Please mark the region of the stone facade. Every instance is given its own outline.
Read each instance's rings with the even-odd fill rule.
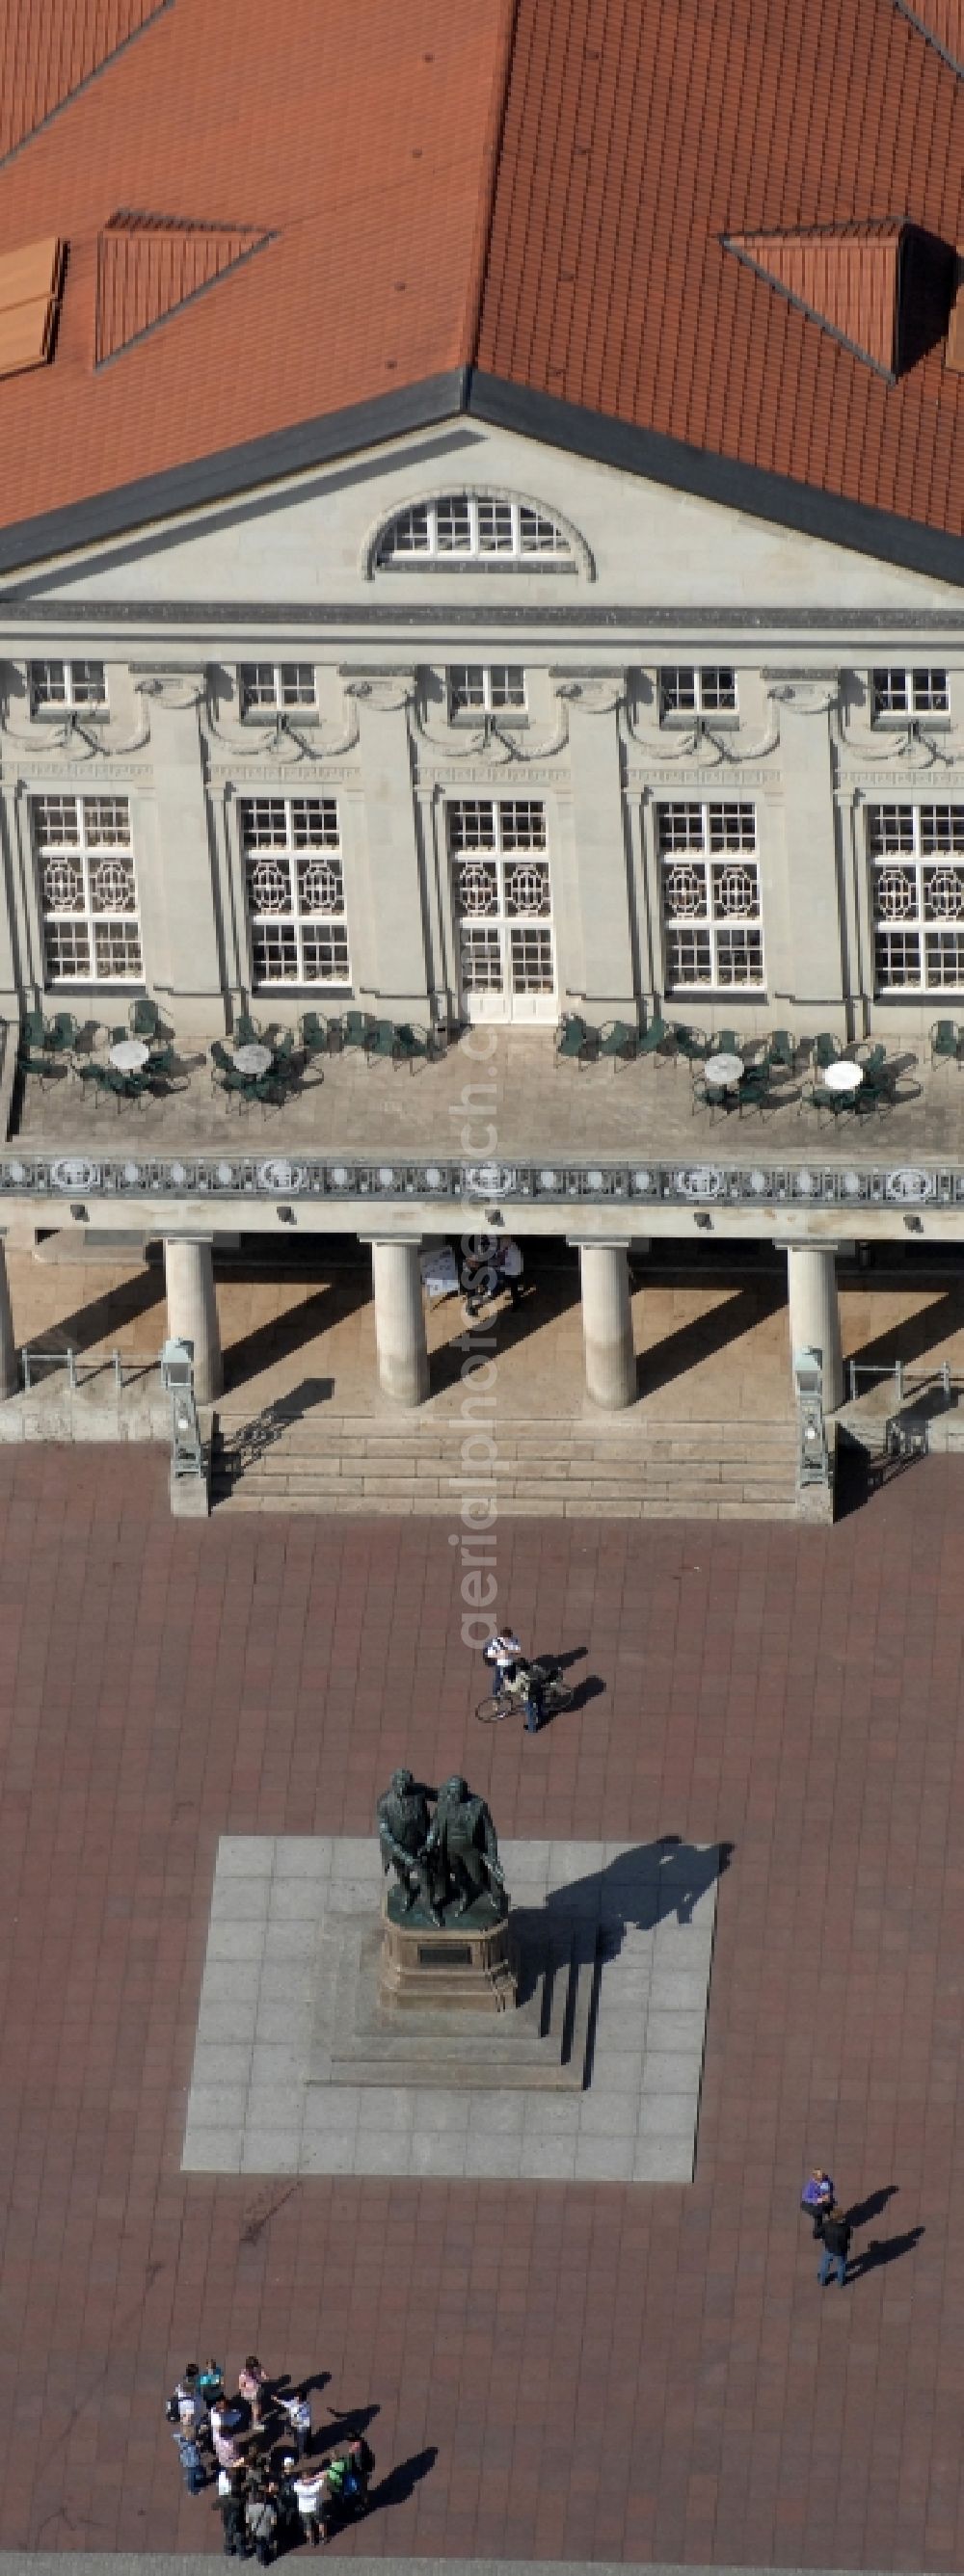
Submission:
[[[740,1038],[786,1022],[914,1039],[964,998],[964,597],[932,580],[475,424],[421,436],[40,570],[1,589],[3,901],[0,905],[0,1013],[14,1022],[25,1004],[62,1005],[110,1023],[142,988],[160,1000],[180,1035],[223,1033],[246,995],[278,1022],[355,1007],[421,1022],[470,1016],[552,1026],[566,1008],[596,1020],[664,1009],[700,1028],[731,1023]],[[557,530],[545,554],[378,557],[394,514],[465,493],[521,507]],[[107,705],[36,704],[31,665],[104,664]],[[301,672],[291,703],[264,703],[275,668]],[[261,703],[245,711],[239,673],[261,665]],[[874,673],[888,673],[886,711],[873,708]]]

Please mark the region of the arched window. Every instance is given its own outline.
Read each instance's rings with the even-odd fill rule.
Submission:
[[[462,493],[416,503],[397,514],[379,534],[372,554],[376,569],[415,561],[440,563],[542,561],[575,568],[575,553],[583,551],[559,522],[532,502],[504,496]]]

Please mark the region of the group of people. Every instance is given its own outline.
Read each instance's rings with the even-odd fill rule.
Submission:
[[[524,1262],[519,1244],[511,1236],[494,1236],[489,1238],[480,1237],[471,1250],[464,1252],[462,1279],[466,1313],[471,1318],[477,1317],[484,1303],[498,1295],[503,1288],[508,1288],[513,1309],[521,1303]]]
[[[812,2219],[814,2240],[821,2243],[823,2250],[817,2279],[825,2287],[835,2271],[840,2287],[846,2285],[851,2230],[847,2215],[837,2203],[833,2178],[823,2169],[813,2169],[803,2189],[802,2204],[803,2212]]]
[[[264,2567],[302,2538],[315,2546],[325,2542],[339,2522],[364,2512],[374,2459],[363,2435],[331,2449],[317,2462],[311,2459],[312,2429],[310,2398],[302,2388],[286,2390],[268,2379],[256,2354],[246,2356],[235,2394],[226,2393],[223,2371],[217,2361],[189,2362],[166,2406],[188,2491],[195,2494],[216,2481],[216,2505],[222,2517],[224,2555],[254,2559]]]

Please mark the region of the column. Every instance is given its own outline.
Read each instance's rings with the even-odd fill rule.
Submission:
[[[635,1401],[637,1390],[626,1243],[583,1243],[579,1245],[586,1390],[590,1400],[605,1410],[623,1409]]]
[[[408,710],[417,683],[412,669],[391,673],[347,674],[348,693],[358,699],[360,727],[360,758],[367,851],[372,995],[384,1017],[427,1019],[429,1004],[422,874],[418,840]]]
[[[764,673],[770,696],[780,708],[780,764],[783,792],[789,952],[787,963],[787,998],[798,1011],[817,1014],[831,1011],[838,1022],[844,998],[841,903],[831,740],[831,713],[838,701],[839,675],[836,671],[818,671],[789,678]],[[774,989],[783,990],[778,968]]]
[[[4,1243],[0,1242],[0,1400],[7,1400],[19,1391],[19,1377]]]
[[[382,1392],[401,1406],[416,1407],[426,1401],[429,1391],[429,1370],[420,1264],[420,1238],[385,1238],[372,1240],[373,1273],[379,1382]]]
[[[787,1245],[788,1294],[791,1355],[807,1348],[821,1352],[823,1368],[823,1399],[825,1412],[832,1413],[839,1408],[845,1398],[839,1312],[835,1268],[836,1246]]]
[[[223,1366],[213,1268],[211,1239],[165,1239],[164,1248],[168,1327],[169,1336],[194,1343],[194,1391],[199,1406],[215,1401],[223,1391]]]
[[[582,993],[586,1003],[614,1014],[635,1014],[636,996],[630,892],[630,860],[621,775],[618,712],[626,691],[623,674],[603,673],[570,678],[558,684],[558,693],[569,705],[570,772],[582,956]]]
[[[200,713],[205,693],[205,672],[199,669],[153,670],[134,666],[135,682],[149,704],[151,762],[156,803],[158,894],[163,910],[167,952],[161,972],[149,980],[188,1005],[182,1024],[201,1025],[212,1001],[221,1002],[223,978],[221,946],[201,742]]]

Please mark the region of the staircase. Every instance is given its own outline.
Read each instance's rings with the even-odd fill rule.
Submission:
[[[226,1405],[218,1408],[212,1443],[212,1505],[223,1511],[334,1512],[359,1515],[421,1513],[456,1517],[463,1490],[495,1490],[500,1514],[575,1517],[797,1518],[795,1483],[796,1436],[793,1421],[676,1422],[641,1412],[614,1421],[498,1419],[491,1433],[496,1455],[491,1465],[477,1463],[484,1444],[479,1425],[429,1413],[401,1418],[347,1415],[320,1406],[307,1415],[286,1416],[282,1406],[254,1421]]]

